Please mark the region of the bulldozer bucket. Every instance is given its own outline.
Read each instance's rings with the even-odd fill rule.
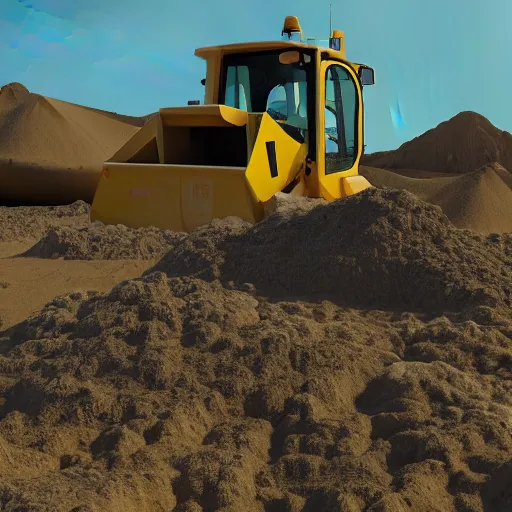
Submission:
[[[235,216],[252,223],[257,222],[263,218],[265,202],[293,180],[304,161],[307,146],[293,139],[267,114],[254,114],[221,105],[161,109],[158,116],[136,133],[104,166],[91,209],[91,221],[100,221],[106,224],[123,224],[130,227],[154,226],[163,229],[189,232],[215,218]]]

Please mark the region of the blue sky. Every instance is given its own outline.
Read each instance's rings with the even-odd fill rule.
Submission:
[[[188,99],[203,99],[204,62],[192,55],[196,47],[238,41],[279,39],[283,20],[286,15],[299,15],[305,35],[328,38],[329,0],[257,0],[200,0],[185,2],[168,0],[0,0],[0,85],[14,81],[21,82],[34,92],[71,102],[132,115],[143,115],[164,106],[184,105]],[[463,110],[474,110],[486,116],[499,128],[512,132],[512,101],[508,93],[512,80],[512,68],[510,64],[512,0],[432,0],[425,2],[414,0],[333,0],[333,28],[345,30],[348,59],[375,67],[377,84],[365,89],[366,112],[365,125],[367,152],[394,148]],[[403,122],[396,122],[399,109]]]

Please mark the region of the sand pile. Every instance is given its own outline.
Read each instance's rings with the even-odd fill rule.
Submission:
[[[500,177],[507,185],[508,187],[512,189],[512,172],[509,171],[504,168],[498,164],[494,164],[493,167],[495,171]]]
[[[295,300],[272,303],[247,293],[223,288],[219,283],[167,276],[157,272],[140,279],[123,282],[106,295],[80,292],[54,299],[41,312],[4,335],[0,360],[1,381],[0,438],[4,454],[0,467],[0,504],[19,510],[86,511],[221,510],[357,511],[508,510],[512,502],[510,486],[512,447],[511,427],[511,326],[452,321],[445,317],[428,322],[413,315],[343,310],[329,302],[308,303]]]
[[[31,93],[20,84],[10,84],[0,88],[0,181],[2,185],[0,192],[0,201],[10,201],[26,204],[33,202],[40,204],[61,204],[79,199],[90,202],[104,161],[114,154],[137,130],[141,122],[122,116],[80,106]]]
[[[510,173],[499,164],[493,163],[477,170],[460,176],[418,179],[400,175],[386,170],[366,167],[361,168],[361,172],[375,187],[407,190],[425,201],[440,206],[445,214],[456,227],[473,230],[484,234],[497,233],[512,233],[512,190],[507,183],[512,177]]]
[[[111,260],[129,259],[150,260],[160,257],[182,241],[187,235],[183,233],[179,233],[153,228],[132,229],[122,225],[104,225],[100,223],[96,223],[80,227],[59,227],[49,229],[43,238],[32,247],[20,256],[25,257],[48,258],[61,258],[69,260]]]
[[[509,235],[487,237],[454,228],[438,207],[421,202],[408,192],[373,190],[328,205],[300,200],[298,209],[283,201],[263,223],[253,227],[235,219],[220,220],[187,236],[142,278],[126,280],[104,294],[82,290],[55,298],[38,313],[0,335],[0,505],[6,509],[40,511],[197,511],[201,510],[288,511],[508,511],[512,505],[512,317],[510,310],[512,240]],[[364,304],[374,309],[354,309]]]
[[[311,205],[309,212],[301,211],[274,214],[253,227],[240,223],[226,226],[219,222],[198,230],[173,251],[167,254],[154,268],[171,276],[190,275],[209,280],[220,279],[224,282],[251,283],[262,293],[275,298],[289,295],[328,298],[335,302],[353,307],[391,308],[404,307],[435,311],[458,311],[478,305],[509,307],[510,301],[511,259],[505,255],[500,236],[487,238],[473,232],[454,228],[439,207],[425,203],[406,191],[370,189],[360,194],[328,204]]]
[[[5,242],[19,242],[37,239],[43,236],[48,228],[59,226],[75,226],[86,225],[89,221],[88,215],[89,209],[89,205],[82,201],[77,201],[70,205],[41,207],[35,206],[13,207],[0,207],[0,243]]]
[[[441,123],[436,127],[413,139],[401,145],[398,149],[366,155],[361,162],[365,165],[382,168],[415,169],[453,173],[462,173],[469,172],[496,161],[512,172],[512,134],[497,128],[484,117],[474,112],[461,112],[449,120]]]
[[[26,98],[30,96],[29,90],[22,84],[15,82],[0,87],[0,112],[12,108],[26,100]]]
[[[0,335],[0,508],[22,511],[210,511],[287,512],[506,511],[512,508],[512,320],[510,297],[512,286],[512,235],[483,235],[454,228],[438,206],[426,204],[407,191],[373,189],[327,205],[321,201],[277,201],[275,211],[256,227],[231,217],[199,229],[174,246],[156,266],[140,278],[125,280],[104,294],[82,289],[56,298],[31,317]],[[65,231],[73,242],[59,254],[79,253],[95,231],[99,255],[112,240],[97,225],[84,230]]]

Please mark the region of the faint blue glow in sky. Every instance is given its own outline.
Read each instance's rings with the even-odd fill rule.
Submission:
[[[22,82],[32,91],[79,104],[135,115],[143,115],[164,106],[185,105],[188,99],[202,99],[204,91],[200,81],[205,72],[204,63],[193,55],[194,48],[214,44],[253,40],[279,39],[285,15],[298,15],[306,35],[327,38],[329,23],[329,0],[257,0],[198,0],[190,2],[158,0],[0,0],[0,85],[14,81]],[[367,151],[394,148],[463,110],[474,110],[484,115],[500,128],[512,131],[512,105],[508,93],[512,70],[508,65],[512,34],[508,26],[512,13],[512,0],[475,1],[437,0],[416,3],[409,0],[366,0],[359,2],[334,1],[333,6],[333,28],[345,30],[348,58],[375,67],[376,85],[365,88],[365,126]]]
[[[395,104],[390,106],[390,112],[392,123],[394,127],[394,128],[399,129],[405,128],[405,123],[402,114],[399,100],[397,99],[395,103]]]

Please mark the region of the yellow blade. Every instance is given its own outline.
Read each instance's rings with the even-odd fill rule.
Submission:
[[[91,209],[91,221],[100,221],[106,224],[121,224],[135,228],[147,226],[153,226],[163,229],[189,232],[215,218],[223,218],[229,216],[236,216],[253,223],[259,221],[263,216],[263,209],[249,189],[245,177],[245,168],[167,165],[163,164],[136,164],[106,163],[97,190]]]

